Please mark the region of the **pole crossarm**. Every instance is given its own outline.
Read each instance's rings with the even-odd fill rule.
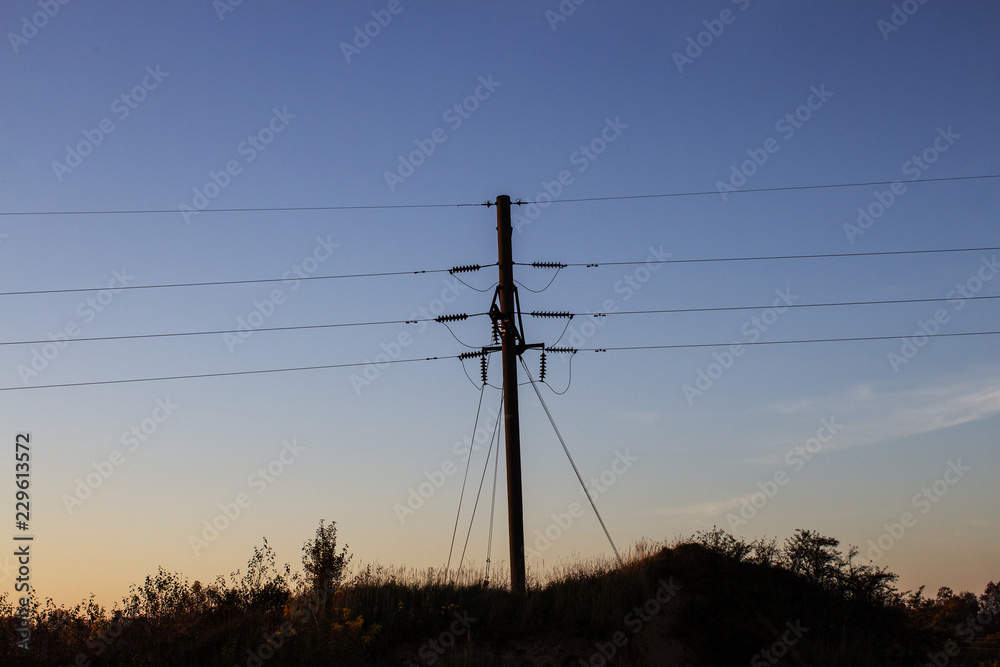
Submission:
[[[494,323],[499,326],[501,337],[505,331],[510,330],[513,336],[516,356],[520,357],[526,349],[543,348],[545,343],[525,344],[523,333],[523,323],[516,286],[511,290],[514,296],[516,323],[501,310],[498,304],[500,289],[498,285],[494,296],[494,300],[488,313]],[[488,346],[482,348],[484,352],[502,351],[502,346]]]

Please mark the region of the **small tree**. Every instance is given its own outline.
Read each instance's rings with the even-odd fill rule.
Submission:
[[[338,554],[336,548],[336,527],[335,522],[331,522],[329,526],[325,526],[322,518],[314,538],[307,541],[303,547],[303,567],[307,584],[316,592],[333,588],[342,581],[346,568],[351,558],[347,551],[347,546]]]
[[[835,583],[841,561],[841,554],[836,548],[840,542],[834,538],[823,536],[814,531],[800,529],[796,529],[794,536],[786,539],[783,553],[788,569],[820,584]]]

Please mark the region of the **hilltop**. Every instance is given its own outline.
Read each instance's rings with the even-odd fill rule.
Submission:
[[[744,541],[715,528],[669,546],[645,543],[634,547],[622,564],[596,561],[571,567],[545,584],[534,582],[523,602],[504,589],[475,577],[454,583],[435,571],[417,574],[375,566],[348,576],[349,553],[336,550],[336,528],[321,524],[315,539],[306,542],[303,574],[277,570],[270,547],[256,548],[246,569],[206,585],[160,569],[109,612],[90,601],[70,608],[36,605],[29,652],[15,649],[15,610],[0,597],[0,626],[7,639],[0,650],[4,664],[33,665],[274,665],[594,665],[839,665],[956,665],[995,666],[1000,664],[1000,586],[991,583],[981,596],[941,589],[935,599],[924,598],[923,591],[901,593],[893,586],[897,576],[882,568],[856,562],[857,549],[839,550],[839,541],[802,529],[779,546],[775,540]]]

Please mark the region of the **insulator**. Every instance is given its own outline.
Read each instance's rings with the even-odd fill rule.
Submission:
[[[534,262],[530,265],[535,268],[566,268],[567,264],[556,262]]]
[[[464,352],[459,354],[458,357],[461,360],[465,360],[486,355],[483,351],[471,351],[469,352]]]
[[[452,274],[463,272],[467,272],[478,271],[483,267],[477,264],[472,265],[466,265],[454,267],[448,271]]]
[[[533,311],[528,314],[535,317],[550,318],[563,318],[572,319],[573,315],[567,311]]]
[[[469,315],[462,313],[463,314],[443,315],[439,316],[434,320],[440,323],[451,322],[456,321],[460,321],[468,319]]]
[[[540,358],[540,381],[544,383],[546,371],[546,356],[544,351],[543,351]]]
[[[543,350],[550,353],[570,353],[574,354],[578,352],[578,349],[570,347],[547,347]]]
[[[487,358],[485,354],[481,358],[481,373],[482,383],[485,385],[487,381]]]
[[[494,320],[492,324],[493,326],[492,337],[492,341],[495,345],[499,341],[500,337],[500,325],[499,320]]]

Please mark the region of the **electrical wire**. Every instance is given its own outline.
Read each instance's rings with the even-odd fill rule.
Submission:
[[[116,292],[130,290],[200,287],[246,284],[261,284],[281,282],[289,282],[313,280],[326,280],[377,277],[439,273],[449,273],[452,269],[431,269],[429,270],[403,271],[337,275],[329,276],[310,276],[290,278],[276,278],[178,283],[147,285],[128,285],[110,288],[106,286],[102,287],[70,288],[0,292],[0,296],[12,296],[105,291]]]
[[[265,369],[209,373],[110,380],[77,382],[15,387],[0,387],[0,391],[16,391],[119,384],[173,380],[192,379],[277,373],[368,366],[372,362],[354,362],[348,363]],[[397,364],[457,358],[452,356],[444,357],[429,357],[380,361],[379,364]]]
[[[472,447],[474,446],[485,392],[485,384],[480,390],[480,395],[470,443],[469,455],[462,486],[456,519],[450,546],[448,559],[445,571],[445,577],[450,570],[450,565],[454,548],[455,537],[456,537],[468,473],[471,462]]]
[[[489,460],[490,456],[493,452],[494,442],[498,450],[500,437],[499,426],[502,410],[498,411],[493,435],[491,436],[490,447],[487,453],[483,472],[470,518],[469,527],[456,575],[456,578],[460,573],[469,542],[477,508],[486,474],[489,466]],[[470,460],[471,458],[471,449],[470,451]]]
[[[809,343],[821,343],[867,341],[888,340],[900,340],[914,337],[918,335],[924,335],[928,338],[937,338],[975,336],[1000,335],[1000,331],[984,331],[982,332],[962,332],[931,334],[918,334],[883,336],[848,337],[836,338],[767,341],[712,343],[673,344],[655,345],[626,346],[599,348],[575,348],[579,351],[605,352],[612,351],[662,349],[682,349],[693,348],[722,347],[734,345],[775,345]]]
[[[484,585],[489,586],[489,568],[491,559],[495,512],[496,497],[500,447],[498,446],[495,451],[494,456],[494,471],[492,495],[486,560]]]
[[[1000,251],[1000,247],[974,247],[972,248],[935,249],[900,251],[884,251],[853,253],[832,253],[771,256],[677,259],[630,261],[596,262],[585,263],[581,262],[566,264],[566,267],[578,267],[592,268],[603,266],[617,266],[651,264],[696,263],[778,260],[789,260],[856,257],[923,254],[946,253]]]
[[[567,456],[579,482],[585,493],[591,506],[615,553],[620,565],[625,565],[616,546],[598,510],[589,490],[586,486],[579,471],[557,426],[541,394],[533,380],[527,366],[524,361],[520,356],[519,360],[544,410],[564,451]]]
[[[368,205],[353,205],[298,207],[255,207],[195,210],[191,213],[295,212],[315,211],[443,208],[493,206],[494,201],[475,203]],[[92,210],[88,211],[0,211],[0,216],[60,216],[140,214],[178,214],[186,212],[178,208],[165,209]],[[584,202],[715,195],[721,194],[718,190],[710,191],[693,191],[655,194],[594,197],[541,201],[518,201],[513,203],[519,205]],[[891,185],[901,181],[895,180],[779,187],[746,189],[727,191],[727,195],[734,194],[857,187],[883,185]],[[986,174],[949,177],[927,178],[908,181],[907,185],[925,183],[975,180],[1000,178],[1000,174]]]
[[[561,203],[586,202],[640,199],[683,197],[695,196],[721,195],[719,190],[711,191],[696,191],[656,194],[595,197],[541,201],[524,201],[512,202],[519,205]],[[883,185],[891,185],[901,181],[896,180],[830,184],[807,185],[801,186],[787,186],[768,188],[757,188],[725,191],[725,195],[803,190],[841,188]],[[976,175],[920,179],[907,181],[907,185],[922,183],[942,182],[1000,178],[1000,173],[990,175]]]
[[[482,346],[476,346],[470,345],[466,343],[460,339],[458,337],[451,328],[446,322],[441,321],[440,323],[445,327],[457,342],[467,348],[472,349],[480,349]],[[438,321],[437,319],[433,321]]]
[[[549,347],[556,347],[561,340],[565,335],[571,322],[572,317],[568,318],[567,317],[567,321],[562,332],[555,342]]]
[[[88,381],[17,387],[0,387],[0,391],[16,391],[147,382],[277,373],[367,366],[372,362],[354,362],[349,363],[252,370],[122,379],[114,380]],[[577,351],[607,352],[611,351],[716,347],[735,345],[767,345],[887,340],[899,340],[914,337],[914,334],[904,335],[853,337],[770,341],[674,344],[660,345],[625,346],[598,348],[577,348]],[[1000,331],[983,331],[981,332],[963,332],[928,334],[926,338],[935,338],[1000,335]],[[459,358],[455,355],[381,361],[380,364],[398,364]]]
[[[469,374],[466,367],[465,362],[466,360],[460,357],[456,357],[460,362],[464,372],[466,376],[473,385],[477,390],[481,389],[481,386],[475,383],[475,382]],[[483,387],[488,386],[493,386],[486,383],[484,383]]]
[[[572,383],[572,362],[575,355],[571,354],[568,363],[568,379],[567,384],[564,390],[560,391],[555,390],[548,381],[541,381],[551,391],[555,394],[561,396],[567,393]]]
[[[541,293],[547,290],[552,284],[556,278],[563,267],[559,267],[546,286],[538,290],[531,289],[519,281],[515,280],[514,282],[521,287],[526,290],[533,293]]]
[[[483,293],[488,292],[494,290],[499,283],[498,281],[493,283],[490,287],[482,289],[474,287],[463,280],[456,275],[453,274],[453,277],[467,287],[477,292]]]
[[[142,214],[178,214],[263,212],[341,211],[346,210],[410,209],[484,206],[484,203],[459,203],[457,204],[408,204],[386,205],[353,205],[331,206],[301,207],[258,207],[215,209],[209,209],[186,211],[176,208],[172,209],[116,210],[63,211],[36,211],[6,212],[0,211],[0,216],[60,216]]]
[[[0,297],[13,296],[111,291],[184,288],[249,284],[263,284],[296,281],[329,280],[414,275],[452,272],[451,268],[404,271],[397,271],[316,276],[193,282],[187,283],[172,283],[149,285],[127,285],[111,288],[106,286],[96,287],[47,289],[0,292]],[[524,288],[536,293],[547,290],[562,268],[594,268],[602,266],[620,266],[650,264],[693,263],[808,259],[946,253],[1000,251],[1000,247],[985,247],[853,253],[836,253],[771,256],[679,259],[577,263],[571,263],[559,268],[547,286],[539,290],[533,290],[518,282]],[[482,293],[494,290],[498,283],[494,282],[489,288],[481,289],[470,285],[456,275],[451,274],[466,287]],[[521,266],[532,265],[514,263]]]
[[[59,342],[64,343],[157,338],[192,336],[238,334],[246,332],[268,332],[334,328],[384,325],[395,324],[415,324],[425,322],[436,322],[437,318],[423,318],[425,319],[380,321],[310,325],[301,325],[278,327],[264,327],[247,330],[232,329],[226,330],[178,332],[165,333],[69,338]],[[0,341],[0,346],[9,346],[52,343],[53,339],[39,339],[37,340],[7,341]],[[470,318],[484,315],[488,313],[469,314]]]
[[[1000,299],[1000,295],[978,295],[965,297],[953,297],[883,300],[794,304],[786,304],[779,307],[784,308],[837,307],[842,306],[881,305],[942,302],[956,300],[985,300]],[[659,309],[632,311],[619,311],[596,313],[570,313],[573,317],[627,315],[664,314],[735,311],[765,309],[774,307],[774,303],[764,305],[693,308]],[[558,341],[551,346],[558,346]]]

